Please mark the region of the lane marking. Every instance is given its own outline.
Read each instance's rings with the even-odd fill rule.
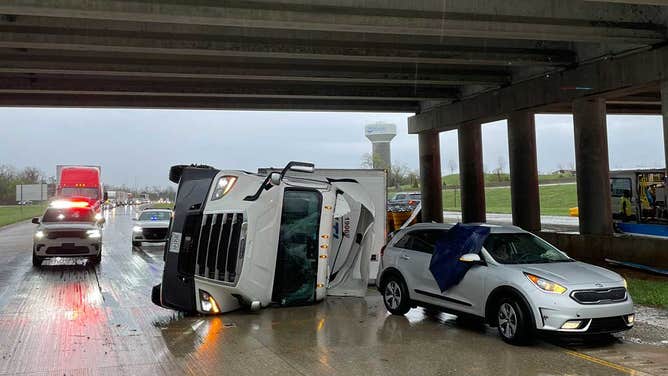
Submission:
[[[564,350],[565,353],[572,356],[597,364],[611,368],[630,375],[640,376],[649,374],[642,372],[620,365],[601,359],[582,353],[576,351],[568,350]]]

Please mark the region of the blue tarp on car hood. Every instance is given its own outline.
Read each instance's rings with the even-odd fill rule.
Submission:
[[[459,223],[454,226],[440,239],[436,242],[434,252],[431,259],[429,268],[440,288],[442,292],[459,283],[462,279],[470,267],[470,264],[459,261],[459,259],[462,255],[470,253],[480,254],[481,249],[485,240],[490,232],[490,228],[476,225],[464,225]]]

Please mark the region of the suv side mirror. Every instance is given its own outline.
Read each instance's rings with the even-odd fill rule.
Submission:
[[[468,253],[461,256],[459,259],[460,262],[469,263],[481,263],[482,261],[479,255],[477,254],[472,253]]]
[[[101,218],[98,222],[100,224],[104,224],[106,222],[105,218]]]
[[[40,219],[37,217],[33,217],[32,219],[32,223],[35,224],[40,224]]]

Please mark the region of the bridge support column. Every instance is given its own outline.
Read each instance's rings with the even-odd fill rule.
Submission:
[[[668,177],[668,81],[664,81],[661,86],[662,113],[663,117],[663,133],[664,147],[665,161],[666,173]]]
[[[484,178],[482,151],[481,123],[467,123],[459,126],[458,131],[459,154],[462,220],[463,223],[479,222],[486,222],[486,216]]]
[[[440,150],[440,140],[438,132],[426,132],[418,134],[419,152],[420,183],[421,195],[421,218],[422,222],[434,222],[443,223],[442,184]]]
[[[610,189],[606,113],[606,107],[605,100],[601,98],[587,99],[577,99],[573,104],[574,131],[575,141],[576,173],[578,200],[580,234],[608,235],[613,233]]]
[[[508,134],[512,213],[513,224],[529,231],[539,231],[541,227],[540,218],[540,203],[538,181],[535,124],[535,118],[533,113],[525,111],[512,113],[508,119]]]

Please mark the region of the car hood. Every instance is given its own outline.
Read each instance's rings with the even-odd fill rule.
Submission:
[[[514,268],[545,278],[557,283],[573,285],[599,283],[610,283],[622,281],[622,277],[616,273],[600,267],[576,261],[577,262],[565,262],[555,263],[535,264],[513,265]]]
[[[93,223],[81,222],[65,222],[61,223],[44,223],[40,224],[39,228],[43,230],[81,230],[98,229],[97,225]]]
[[[169,227],[169,220],[161,221],[163,220],[148,220],[146,221],[135,221],[136,225],[145,228],[165,228]]]

